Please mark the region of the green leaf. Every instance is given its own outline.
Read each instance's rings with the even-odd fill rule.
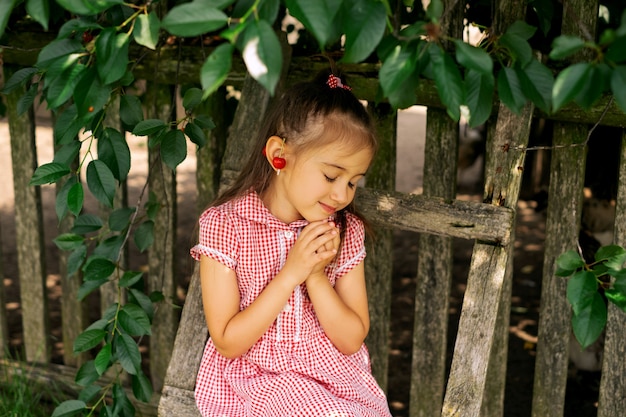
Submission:
[[[515,70],[523,90],[528,98],[539,108],[546,113],[550,112],[552,100],[552,91],[554,84],[554,78],[551,71],[544,65],[537,60],[533,59],[523,68],[515,66]]]
[[[58,248],[66,251],[73,250],[80,246],[84,245],[84,238],[79,235],[71,233],[63,233],[52,240]]]
[[[67,196],[67,206],[70,212],[76,216],[78,216],[82,209],[84,201],[84,192],[82,184],[83,183],[77,182],[69,189]]]
[[[605,327],[607,318],[607,310],[605,302],[600,294],[596,292],[592,302],[577,315],[572,316],[572,325],[574,333],[583,350],[595,342]]]
[[[36,21],[47,31],[50,11],[49,8],[49,4],[48,0],[26,0],[26,10],[29,15]]]
[[[131,379],[132,386],[132,390],[134,395],[138,400],[148,403],[152,397],[153,391],[152,385],[149,379],[140,371],[137,375],[133,375]]]
[[[101,280],[109,278],[114,272],[116,268],[116,266],[111,260],[104,257],[96,256],[91,256],[83,268],[84,274],[85,274],[84,279],[85,281],[94,280]]]
[[[154,309],[153,302],[144,292],[134,288],[130,288],[128,293],[129,295],[129,300],[141,306],[141,307],[146,313],[150,320],[152,321],[154,316]]]
[[[171,130],[165,134],[162,140],[160,149],[161,157],[164,163],[173,170],[187,157],[187,143],[183,132],[179,130]]]
[[[620,310],[626,312],[626,294],[625,294],[615,289],[605,289],[605,295],[609,301],[616,305]]]
[[[57,37],[59,39],[65,38],[69,38],[77,34],[81,34],[86,31],[90,31],[95,30],[99,31],[103,28],[99,24],[92,20],[88,19],[84,19],[79,17],[66,21],[61,27],[58,32]]]
[[[127,303],[118,314],[119,325],[130,335],[135,336],[151,335],[151,324],[149,318],[142,308],[132,303]]]
[[[86,176],[88,187],[89,189],[96,199],[108,207],[112,208],[115,195],[116,184],[114,175],[104,162],[97,160],[92,160],[87,167]]]
[[[8,0],[6,1],[0,1],[0,38],[3,36],[5,29],[12,11],[15,4],[16,4],[17,0]]]
[[[87,330],[78,335],[75,340],[73,346],[73,353],[79,353],[87,351],[95,347],[101,343],[104,339],[107,333],[105,331],[98,329],[94,329],[90,330]]]
[[[622,269],[626,260],[626,249],[618,245],[607,245],[599,248],[594,257],[597,262],[604,262],[607,267],[614,270],[618,270]]]
[[[554,6],[552,1],[538,0],[532,0],[528,2],[530,7],[531,6],[535,12],[539,21],[539,26],[544,35],[547,35],[551,27],[552,22],[552,18],[554,14]]]
[[[482,74],[492,74],[493,70],[493,61],[487,52],[480,48],[468,44],[460,40],[455,40],[454,42],[456,46],[456,60],[464,67],[478,72]]]
[[[614,289],[626,296],[626,274],[619,274],[621,275],[617,276],[613,284]]]
[[[565,104],[574,99],[579,92],[584,86],[588,79],[589,74],[591,70],[591,64],[589,63],[583,62],[575,64],[564,69],[556,78],[552,93],[553,111],[556,112]]]
[[[202,129],[197,125],[191,122],[185,126],[184,133],[188,136],[191,141],[200,147],[204,146],[206,143],[206,137]]]
[[[133,405],[129,399],[124,388],[121,384],[114,384],[113,387],[113,408],[109,415],[114,416],[135,416],[136,411]],[[137,373],[142,372],[139,369]]]
[[[98,141],[98,159],[106,164],[112,173],[115,179],[121,182],[125,181],[130,170],[131,162],[131,156],[129,147],[125,139],[118,130],[111,128],[106,128]]]
[[[93,15],[101,12],[117,4],[123,4],[123,0],[56,0],[63,8],[77,15]]]
[[[109,282],[108,278],[106,279],[94,280],[86,281],[81,285],[77,293],[77,297],[79,301],[83,300],[90,294],[94,291],[100,288],[104,284]]]
[[[99,376],[95,368],[94,362],[95,361],[91,360],[86,362],[81,366],[76,374],[75,381],[78,385],[85,386],[89,386],[95,382],[99,377]]]
[[[149,248],[153,243],[154,239],[154,235],[153,231],[154,227],[154,222],[151,220],[147,220],[140,225],[135,232],[134,237],[134,241],[136,245],[139,249],[142,252]]]
[[[208,116],[203,114],[196,116],[193,121],[193,123],[197,125],[201,128],[206,130],[210,130],[215,128],[216,126],[212,119]]]
[[[575,315],[590,305],[598,290],[598,284],[595,276],[591,271],[577,271],[568,282],[567,287],[567,298],[572,306]]]
[[[556,261],[557,266],[557,270],[555,275],[565,277],[572,275],[575,271],[581,268],[586,264],[577,251],[569,250],[558,257]]]
[[[68,258],[67,275],[71,276],[78,272],[81,266],[84,262],[86,258],[87,254],[87,247],[84,245],[78,247],[73,251],[70,254]]]
[[[268,22],[264,21],[255,21],[246,28],[243,35],[243,43],[242,54],[248,73],[273,95],[277,84],[280,78],[282,66],[282,55],[281,46],[276,34]]]
[[[76,140],[66,144],[55,150],[54,157],[52,162],[55,162],[63,165],[70,166],[76,159],[79,153],[81,145],[81,141]]]
[[[194,1],[173,7],[163,19],[161,24],[163,28],[173,35],[184,37],[192,37],[217,30],[224,26],[228,21],[228,16],[218,9],[211,6],[207,1],[195,0]]]
[[[34,83],[29,87],[28,91],[19,98],[17,105],[17,114],[21,116],[27,112],[31,108],[36,97],[38,93],[38,83]]]
[[[115,210],[111,213],[108,220],[109,228],[113,231],[120,231],[126,230],[130,223],[131,216],[135,213],[136,209],[133,207],[124,207]]]
[[[506,48],[509,52],[513,60],[519,62],[521,66],[523,66],[530,62],[532,58],[532,49],[529,43],[524,38],[510,33],[506,33],[500,37],[499,40],[500,45]]]
[[[190,112],[202,102],[202,91],[198,88],[193,87],[188,89],[185,92],[183,99],[183,106],[186,111]]]
[[[121,33],[117,34],[115,28],[106,28],[100,33],[96,39],[96,67],[101,80],[106,85],[110,84],[121,79],[125,74],[128,63],[128,52],[130,37],[127,33]]]
[[[235,47],[229,43],[223,43],[218,46],[207,58],[201,68],[200,78],[202,87],[204,91],[203,99],[207,97],[218,89],[226,79],[232,64],[232,55]]]
[[[44,90],[46,100],[48,104],[48,108],[55,109],[67,102],[72,96],[79,81],[82,77],[87,68],[85,65],[77,63],[66,70],[52,81]]]
[[[37,167],[28,185],[38,185],[54,183],[64,176],[70,173],[70,169],[65,165],[59,164],[60,163],[51,162]]]
[[[570,35],[561,35],[554,39],[552,43],[552,49],[549,55],[550,59],[559,60],[564,59],[578,52],[583,48],[585,44],[584,40],[578,37]]]
[[[506,30],[505,34],[517,36],[524,40],[528,40],[533,36],[536,31],[536,28],[532,26],[521,20],[517,20],[510,26]]]
[[[57,217],[59,221],[63,220],[69,211],[69,208],[67,202],[67,198],[69,191],[73,185],[77,182],[77,176],[72,176],[62,185],[56,196],[55,203],[55,210]]]
[[[522,107],[526,104],[527,100],[521,89],[520,81],[514,68],[504,67],[499,73],[497,78],[498,92],[500,100],[514,113],[519,115]]]
[[[323,50],[330,39],[333,31],[333,21],[341,6],[341,1],[337,0],[319,0],[315,1],[307,0],[285,0],[285,3],[291,15],[301,22],[311,32],[318,42],[321,49]]]
[[[591,65],[586,77],[586,81],[574,99],[577,104],[585,110],[589,110],[592,106],[602,95],[609,87],[610,80],[612,69],[604,63],[597,64]]]
[[[470,127],[475,127],[484,123],[489,117],[492,112],[493,106],[493,96],[495,81],[492,73],[483,73],[470,68],[467,72],[465,80],[465,88],[467,96],[466,103],[469,110],[469,123]]]
[[[54,145],[63,145],[77,140],[77,135],[83,128],[82,120],[78,118],[76,106],[73,104],[65,109],[56,120],[56,122],[53,128]]]
[[[133,36],[136,42],[141,45],[153,50],[156,49],[159,37],[159,32],[161,23],[155,11],[148,14],[141,14],[137,17],[133,31]]]
[[[112,352],[112,348],[111,344],[105,344],[101,350],[98,353],[94,361],[95,368],[99,375],[103,375],[106,370],[110,368],[111,362]]]
[[[123,288],[126,288],[131,287],[142,279],[143,275],[143,273],[142,272],[132,271],[126,271],[120,279],[118,285]]]
[[[83,117],[83,120],[88,120],[93,117],[96,113],[103,109],[105,104],[108,102],[111,95],[111,88],[102,84],[97,72],[94,68],[89,68],[84,73],[81,78],[77,83],[73,93],[74,101],[75,102],[79,117]]]
[[[410,77],[418,77],[415,73],[417,59],[415,49],[405,45],[397,45],[387,57],[380,68],[379,75],[380,84],[385,95],[388,96],[403,87],[403,83]],[[414,91],[410,92],[414,95]]]
[[[626,91],[626,66],[622,65],[614,68],[612,72],[610,81],[611,89],[613,93],[613,97],[623,112],[626,113],[626,94],[623,92]]]
[[[6,82],[4,86],[0,92],[3,94],[8,94],[16,89],[25,85],[32,79],[33,75],[37,73],[38,69],[34,67],[26,67],[28,68],[23,68],[15,72]]]
[[[167,127],[166,123],[159,119],[149,119],[140,122],[136,125],[132,132],[135,136],[145,136],[152,135],[158,132],[165,130]]]
[[[144,118],[142,105],[140,100],[137,96],[126,94],[120,97],[120,107],[119,112],[124,129],[132,131]]]
[[[433,73],[439,96],[446,107],[448,115],[455,121],[460,120],[460,107],[464,100],[464,87],[460,73],[452,58],[439,47],[430,47],[430,56],[433,69]]]
[[[382,38],[386,26],[386,12],[385,7],[382,2],[377,2],[366,0],[361,0],[348,3],[351,4],[348,14],[350,18],[346,20],[344,25],[345,35],[344,55],[341,59],[342,62],[359,62],[364,60],[370,56]]]
[[[52,417],[66,417],[73,416],[81,412],[86,410],[87,406],[85,402],[78,400],[68,400],[63,402],[56,407],[53,412]]]
[[[81,390],[78,395],[78,399],[85,402],[85,403],[89,403],[91,401],[100,393],[102,388],[100,386],[96,385],[89,385]]]
[[[116,333],[114,340],[115,353],[118,358],[120,363],[125,371],[132,375],[135,375],[141,372],[141,355],[136,343],[129,335]]]
[[[607,50],[605,55],[605,59],[617,63],[622,63],[626,61],[626,57],[624,51],[626,48],[626,33],[614,40]]]
[[[94,250],[93,255],[101,256],[110,260],[114,262],[117,262],[124,239],[124,235],[113,235],[99,242],[97,246]]]
[[[91,214],[84,214],[77,217],[74,222],[71,232],[78,234],[85,234],[97,231],[103,226],[103,222],[98,216]]]
[[[438,21],[441,17],[443,13],[444,7],[442,0],[431,0],[428,4],[426,11],[427,18],[434,21]]]
[[[80,42],[74,39],[56,39],[44,46],[38,56],[35,66],[40,69],[47,69],[54,61],[71,54],[84,52],[84,47]]]

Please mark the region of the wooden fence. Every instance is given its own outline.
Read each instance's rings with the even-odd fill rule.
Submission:
[[[487,135],[483,202],[456,201],[458,126],[448,118],[431,83],[421,83],[417,103],[428,106],[423,189],[421,196],[394,192],[396,113],[384,104],[374,105],[377,67],[374,63],[343,66],[356,95],[370,101],[372,112],[377,119],[382,145],[367,180],[367,188],[359,189],[357,205],[381,231],[375,243],[368,246],[367,271],[372,326],[367,341],[372,357],[374,374],[384,388],[388,380],[392,229],[419,231],[410,396],[410,416],[502,416],[510,313],[515,216],[533,117],[545,117],[528,104],[518,116],[497,102]],[[537,417],[562,416],[567,376],[571,310],[566,298],[566,279],[554,276],[556,256],[576,246],[581,216],[586,146],[590,126],[600,120],[602,124],[625,127],[626,118],[607,97],[590,112],[582,112],[571,105],[552,117],[554,122],[541,304],[532,414]],[[62,279],[63,365],[50,364],[51,340],[46,300],[44,243],[41,234],[43,212],[40,189],[27,185],[37,162],[33,111],[17,116],[18,91],[7,95],[15,196],[15,214],[25,362],[34,363],[30,375],[39,382],[53,379],[70,393],[77,388],[68,376],[86,357],[71,355],[72,341],[88,324],[88,306],[75,300],[79,282]],[[139,415],[155,415],[160,401],[159,415],[196,416],[192,393],[195,375],[207,334],[202,313],[197,271],[192,275],[180,322],[176,309],[166,304],[158,308],[148,349],[151,379],[158,393],[150,404],[138,406]],[[241,166],[242,159],[272,97],[246,75],[238,62],[226,82],[241,89],[241,98],[227,137],[224,90],[210,98],[206,110],[218,122],[208,146],[197,153],[198,207],[204,207],[215,196],[218,184],[228,184]],[[155,231],[157,244],[149,253],[147,287],[161,290],[167,298],[176,298],[175,248],[190,244],[190,236],[176,236],[176,174],[149,153],[149,187],[164,204]],[[146,115],[169,120],[174,112],[170,81],[195,82],[198,71],[197,49],[163,50],[161,57],[146,55],[137,68],[147,80]],[[611,305],[606,335],[598,415],[604,417],[626,416],[626,315]],[[452,238],[475,240],[450,371],[446,364],[448,309],[452,274]],[[626,246],[626,136],[623,135],[615,225],[615,243]],[[326,64],[308,59],[286,55],[284,86],[309,77]],[[25,48],[4,51],[4,70],[6,78],[19,66],[32,65],[35,56]],[[524,12],[524,8],[496,12],[497,27],[506,27]],[[5,303],[0,285],[0,348],[8,346]],[[16,45],[43,40],[23,33],[8,43]],[[562,32],[576,34],[578,30],[565,12]],[[589,9],[577,12],[582,16],[597,16],[596,2],[583,2]],[[169,53],[182,59],[183,73],[163,57]],[[450,19],[447,31],[461,30],[463,21]],[[127,190],[122,186],[115,204],[127,204]],[[1,366],[18,373],[20,365],[5,359]],[[104,288],[99,296],[106,306],[112,290]],[[71,225],[62,223],[59,231],[68,230]],[[61,274],[66,260],[60,255]],[[106,123],[120,124],[114,117]]]

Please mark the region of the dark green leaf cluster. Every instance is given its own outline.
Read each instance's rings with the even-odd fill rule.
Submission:
[[[595,255],[594,262],[587,264],[583,258],[574,250],[563,253],[557,260],[557,270],[555,274],[562,277],[570,277],[567,287],[567,298],[573,309],[572,325],[574,333],[583,349],[592,344],[602,332],[606,324],[607,318],[607,301],[612,303],[622,310],[626,312],[626,269],[623,265],[626,261],[626,250],[620,246],[614,245],[608,245],[600,248]]]

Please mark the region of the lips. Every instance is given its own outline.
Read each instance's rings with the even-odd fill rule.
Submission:
[[[321,202],[319,202],[319,203],[323,210],[329,214],[331,214],[335,212],[337,210],[333,207],[328,205]]]

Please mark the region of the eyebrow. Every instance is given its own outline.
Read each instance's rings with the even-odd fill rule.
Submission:
[[[329,166],[329,167],[333,167],[343,171],[347,171],[347,169],[345,167],[338,165],[330,163],[323,162],[323,164]],[[356,174],[353,176],[365,176],[366,174],[366,172],[362,173]]]

